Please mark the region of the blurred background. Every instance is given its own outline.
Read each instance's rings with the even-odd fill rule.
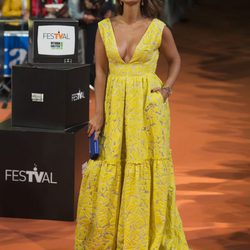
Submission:
[[[250,250],[250,184],[250,37],[250,22],[249,18],[250,2],[246,0],[165,0],[162,18],[171,30],[182,59],[182,68],[178,79],[173,88],[173,94],[169,99],[171,111],[171,141],[175,171],[177,191],[177,203],[190,247],[194,250]],[[0,123],[11,116],[11,65],[23,63],[27,60],[27,42],[29,21],[33,18],[78,18],[80,27],[79,38],[81,48],[80,61],[92,64],[91,73],[90,117],[94,110],[94,41],[98,20],[115,15],[115,2],[111,1],[95,0],[41,1],[1,0],[0,34]],[[73,245],[75,223],[53,221],[0,218],[0,250],[73,250]],[[160,57],[157,72],[162,79],[167,78],[167,65],[164,58]],[[16,50],[11,52],[13,45]]]

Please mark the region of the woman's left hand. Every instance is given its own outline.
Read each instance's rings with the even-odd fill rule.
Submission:
[[[163,97],[164,102],[166,102],[166,101],[168,97],[168,93],[167,95],[166,91],[162,90],[161,87],[158,87],[154,88],[150,91],[153,92],[159,91],[160,93]]]

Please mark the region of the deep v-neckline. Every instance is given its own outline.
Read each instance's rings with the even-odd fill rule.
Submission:
[[[134,51],[133,52],[132,56],[128,62],[125,62],[123,58],[121,57],[117,43],[117,42],[114,31],[112,23],[110,19],[111,18],[108,18],[110,26],[113,39],[116,50],[117,53],[120,60],[125,64],[130,64],[134,58],[135,55],[138,48],[146,36],[146,35],[150,29],[150,28],[152,25],[155,19],[155,18],[152,19],[146,30],[135,47]]]

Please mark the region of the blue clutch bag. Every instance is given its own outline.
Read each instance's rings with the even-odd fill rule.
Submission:
[[[97,159],[100,153],[99,150],[99,138],[96,140],[94,140],[95,134],[95,130],[90,137],[89,140],[89,149],[90,159],[94,159],[93,160]]]

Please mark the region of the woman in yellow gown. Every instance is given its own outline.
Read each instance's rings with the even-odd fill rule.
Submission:
[[[176,192],[173,163],[169,141],[170,129],[170,114],[168,98],[171,93],[171,88],[175,81],[180,69],[180,58],[170,31],[162,20],[158,19],[158,0],[121,0],[120,5],[120,14],[114,17],[104,19],[98,23],[95,48],[96,62],[95,97],[96,108],[94,117],[89,121],[89,137],[95,130],[100,146],[100,154],[97,160],[90,159],[84,168],[78,203],[77,220],[75,235],[75,250],[189,250],[183,229],[181,218],[178,211],[175,198]],[[163,53],[169,63],[169,73],[166,83],[162,82],[155,72],[159,53]],[[162,86],[168,86],[165,90]]]

